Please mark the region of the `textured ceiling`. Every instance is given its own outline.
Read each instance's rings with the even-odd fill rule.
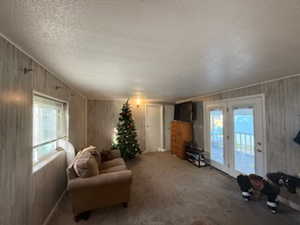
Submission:
[[[0,32],[27,52],[59,77],[80,90],[92,99],[123,98],[138,94],[150,99],[165,101],[172,101],[229,88],[233,88],[300,72],[300,0],[151,0],[0,0]]]

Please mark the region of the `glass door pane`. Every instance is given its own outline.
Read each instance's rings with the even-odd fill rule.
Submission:
[[[221,164],[224,164],[224,133],[223,114],[223,110],[219,109],[212,109],[214,110],[210,110],[210,142],[211,156],[211,160],[215,161]]]
[[[254,147],[255,149],[254,130],[254,111],[253,107],[246,107],[242,108],[233,108],[234,132],[234,169],[245,174],[255,173],[255,152]]]

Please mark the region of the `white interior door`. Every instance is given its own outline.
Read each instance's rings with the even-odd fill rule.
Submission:
[[[145,136],[146,136],[145,140],[146,144],[146,148],[145,152],[150,152],[163,151],[163,122],[163,116],[162,105],[150,104],[152,105],[146,105],[146,111],[145,109],[146,117],[146,122],[145,120],[146,129]]]
[[[254,173],[265,177],[266,167],[266,158],[264,142],[264,123],[263,100],[263,96],[257,96],[255,97],[248,97],[228,100],[216,103],[207,104],[205,108],[206,119],[208,122],[206,126],[206,146],[210,153],[212,165],[235,177],[240,173],[247,174]]]

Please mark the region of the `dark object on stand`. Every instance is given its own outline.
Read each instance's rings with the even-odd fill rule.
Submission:
[[[298,178],[294,176],[288,175],[284,173],[280,172],[275,172],[277,173],[268,173],[267,176],[273,183],[278,185],[279,186],[285,186],[290,193],[296,193],[297,186],[298,187],[300,187],[300,178]]]
[[[185,152],[186,156],[186,159],[190,162],[196,166],[200,168],[200,167],[204,167],[209,165],[209,161],[205,155],[206,154],[202,149],[197,147],[192,144],[188,144],[187,143]]]
[[[300,144],[300,130],[297,135],[294,139],[295,142],[299,144]]]
[[[188,122],[192,122],[192,121],[197,119],[197,114],[196,103],[194,102],[184,102],[186,103],[177,104],[175,105],[174,120],[176,120]]]

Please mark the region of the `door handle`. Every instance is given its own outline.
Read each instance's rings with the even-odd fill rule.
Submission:
[[[262,149],[260,149],[260,146],[262,146],[262,143],[261,142],[257,142],[257,147],[256,151],[258,152],[262,152]]]

